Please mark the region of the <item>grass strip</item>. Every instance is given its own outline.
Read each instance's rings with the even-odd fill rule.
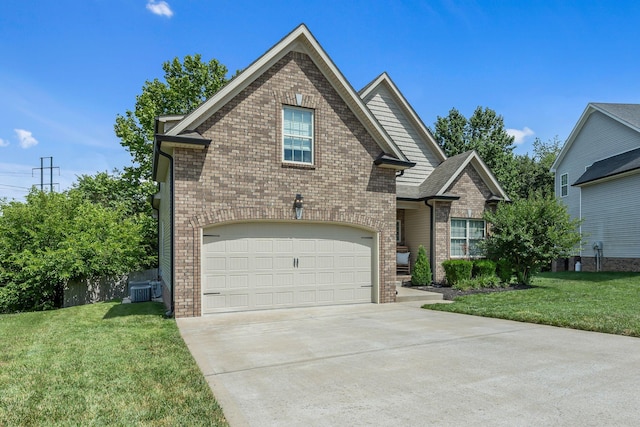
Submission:
[[[490,317],[621,335],[640,337],[640,273],[574,272],[544,273],[535,278],[532,289],[496,293],[468,295],[456,298],[452,304],[444,304],[424,305],[427,309]]]

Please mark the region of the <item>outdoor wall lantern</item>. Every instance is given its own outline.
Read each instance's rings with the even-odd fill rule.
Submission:
[[[295,215],[298,220],[302,218],[304,208],[303,207],[303,196],[300,194],[296,194],[295,200],[294,203]]]

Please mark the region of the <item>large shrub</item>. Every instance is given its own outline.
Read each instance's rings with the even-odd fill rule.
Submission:
[[[143,258],[141,226],[116,208],[110,209],[90,202],[74,194],[62,193],[47,193],[34,190],[26,198],[26,202],[0,202],[0,312],[10,312],[56,308],[62,305],[64,287],[69,280],[123,274],[137,268]]]
[[[473,264],[471,261],[465,260],[447,260],[442,263],[445,273],[447,283],[452,286],[463,280],[467,280],[471,279]]]
[[[570,256],[581,243],[581,236],[578,231],[580,220],[572,220],[565,206],[552,197],[535,196],[528,199],[519,199],[511,203],[500,203],[495,212],[485,211],[484,218],[492,224],[491,231],[483,245],[489,258],[506,260],[511,264],[519,283],[530,284],[532,278],[554,259]]]

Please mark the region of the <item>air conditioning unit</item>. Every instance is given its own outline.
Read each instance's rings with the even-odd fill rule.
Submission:
[[[145,302],[151,300],[151,285],[137,285],[130,287],[130,298],[132,303],[139,302]]]

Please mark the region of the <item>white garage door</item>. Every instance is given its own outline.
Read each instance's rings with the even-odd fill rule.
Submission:
[[[373,289],[372,263],[375,241],[373,233],[351,227],[327,224],[291,223],[275,223],[264,222],[233,224],[206,229],[203,233],[202,268],[202,308],[203,314],[233,311],[371,302]]]

